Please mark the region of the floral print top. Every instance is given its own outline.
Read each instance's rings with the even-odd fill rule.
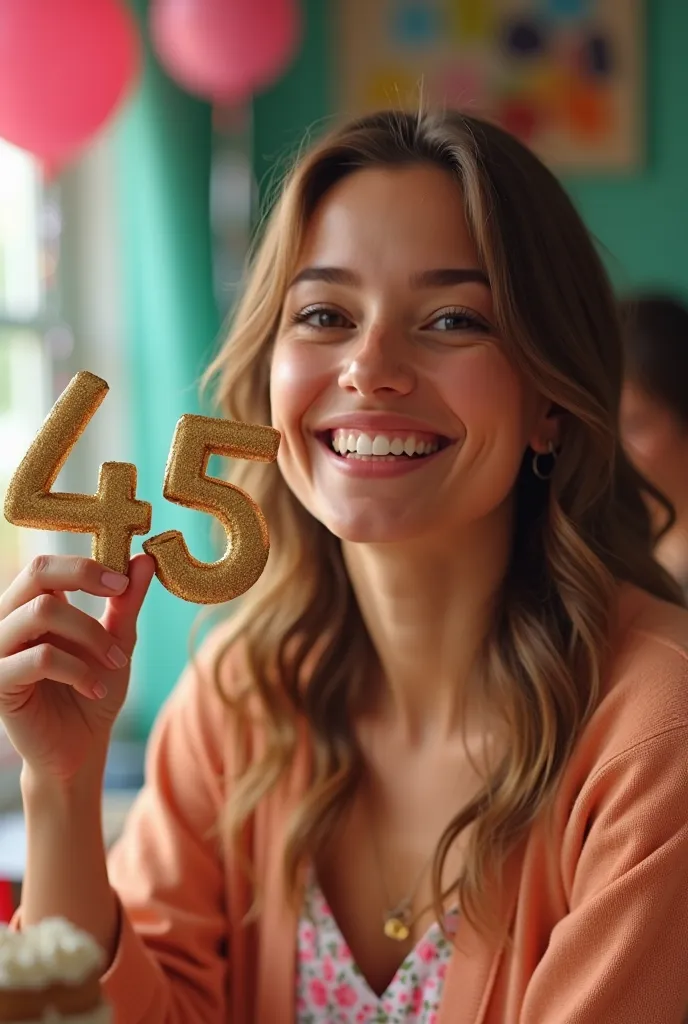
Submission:
[[[453,950],[452,944],[444,936],[438,924],[434,923],[400,966],[385,992],[380,997],[373,992],[355,962],[312,872],[311,872],[298,931],[297,952],[296,1024],[410,1024],[436,1024],[447,965]],[[453,935],[456,929],[458,910],[448,912],[446,923],[448,934]]]

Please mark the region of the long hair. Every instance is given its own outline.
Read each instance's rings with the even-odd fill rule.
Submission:
[[[433,902],[441,920],[442,872],[449,849],[462,831],[472,824],[463,873],[451,886],[465,914],[479,926],[488,920],[487,879],[547,803],[578,735],[599,699],[617,583],[625,580],[665,600],[681,603],[680,591],[652,557],[651,526],[641,492],[647,486],[622,454],[617,427],[622,376],[622,351],[615,299],[601,261],[583,223],[556,178],[519,142],[495,126],[452,111],[411,114],[388,111],[365,117],[334,131],[306,153],[289,173],[256,248],[228,338],[208,372],[223,416],[247,422],[270,424],[269,383],[272,344],[306,227],[317,205],[337,181],[364,168],[429,163],[450,172],[462,193],[467,221],[492,289],[498,330],[516,367],[563,412],[561,452],[549,482],[535,477],[527,454],[517,481],[514,547],[482,656],[481,698],[501,713],[511,736],[507,751],[474,799],[458,810],[438,844],[433,864]],[[365,692],[376,680],[379,666],[344,565],[340,541],[302,507],[284,482],[276,465],[239,462],[231,479],[249,492],[265,512],[272,538],[267,567],[234,618],[226,649],[240,640],[245,656],[241,686],[227,694],[222,687],[222,654],[217,660],[215,681],[239,714],[258,703],[267,738],[262,756],[246,763],[228,802],[226,825],[236,837],[264,797],[291,766],[304,723],[312,749],[312,782],[294,817],[285,842],[284,866],[291,893],[295,895],[300,863],[319,852],[358,786],[363,765],[353,726]]]

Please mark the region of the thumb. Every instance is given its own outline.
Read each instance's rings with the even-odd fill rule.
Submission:
[[[102,620],[102,624],[113,636],[122,641],[126,651],[130,653],[135,643],[137,618],[155,572],[155,561],[150,555],[140,554],[131,559],[129,566],[129,584],[122,594],[108,598]]]

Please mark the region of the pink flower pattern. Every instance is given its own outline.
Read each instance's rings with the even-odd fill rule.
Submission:
[[[385,992],[379,997],[373,992],[359,969],[319,888],[312,871],[298,932],[297,949],[296,1024],[435,1024],[440,1005],[444,979],[453,948],[444,936],[438,924],[434,923],[402,964]],[[455,933],[458,915],[455,910],[448,914],[446,925],[450,934]]]

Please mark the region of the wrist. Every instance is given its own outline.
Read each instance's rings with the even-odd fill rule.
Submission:
[[[65,779],[47,774],[26,763],[21,767],[20,786],[24,805],[27,812],[38,811],[45,807],[55,810],[75,808],[81,805],[100,804],[102,799],[106,754],[92,760],[74,775]]]

